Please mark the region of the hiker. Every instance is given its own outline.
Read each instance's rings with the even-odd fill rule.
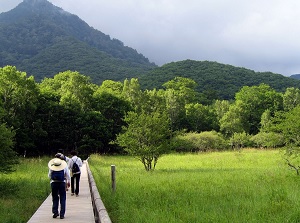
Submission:
[[[48,176],[50,179],[51,188],[52,192],[52,203],[53,201],[52,208],[53,218],[60,216],[60,219],[64,219],[66,208],[66,183],[69,188],[70,184],[70,175],[67,163],[63,160],[59,158],[54,158],[49,161],[48,165],[49,169]],[[59,204],[60,202],[60,213],[58,210]]]
[[[55,155],[56,158],[59,158],[67,162],[68,165],[69,157],[65,156],[62,149],[59,149],[57,153]],[[66,190],[67,192],[70,185],[68,186],[66,183],[65,187],[66,185]]]
[[[80,167],[82,167],[82,162],[81,158],[77,156],[77,152],[74,150],[72,151],[71,152],[72,158],[69,159],[69,161],[68,166],[71,172],[71,196],[74,196],[74,191],[77,198],[78,195],[79,197],[79,187],[81,172]]]
[[[55,155],[56,158],[59,158],[66,161],[68,164],[69,158],[70,157],[65,156],[62,149],[59,149],[57,153]]]

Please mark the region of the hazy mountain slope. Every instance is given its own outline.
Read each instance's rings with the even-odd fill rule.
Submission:
[[[300,80],[300,74],[294,74],[289,77],[295,79]]]
[[[73,68],[87,75],[91,76],[93,80],[99,83],[104,80],[109,75],[111,79],[118,80],[131,77],[137,73],[144,72],[157,66],[133,49],[124,45],[120,40],[113,39],[99,31],[92,28],[77,16],[69,13],[53,5],[45,0],[25,0],[11,11],[0,14],[0,65],[14,65],[31,75],[35,76],[36,80],[41,80],[44,76],[50,77],[56,74],[59,67],[63,71]],[[62,59],[58,63],[53,63],[53,59],[57,56]],[[82,48],[85,48],[85,54],[81,56]],[[58,55],[71,55],[65,58]],[[61,48],[56,46],[65,46]],[[67,44],[68,40],[71,43]],[[50,55],[50,61],[48,60]],[[111,65],[116,64],[116,66]]]
[[[173,62],[154,69],[150,71],[145,75],[142,75],[139,79],[142,87],[148,89],[157,88],[161,88],[163,83],[173,79],[177,76],[190,78],[196,81],[198,85],[197,91],[207,94],[210,98],[229,99],[233,99],[236,92],[240,90],[240,87],[257,85],[264,83],[269,85],[278,91],[284,92],[287,87],[296,87],[300,88],[300,81],[282,75],[269,72],[257,72],[244,68],[208,61],[202,61],[184,60],[186,61]]]

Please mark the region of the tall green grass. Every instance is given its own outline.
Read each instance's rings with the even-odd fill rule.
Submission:
[[[50,187],[49,180],[47,176],[48,172],[48,165],[49,158],[42,158],[40,159],[21,159],[20,164],[16,167],[16,171],[8,175],[0,174],[0,222],[7,223],[24,223],[28,221],[33,214],[50,193]]]
[[[220,152],[193,154],[175,154],[163,156],[159,160],[155,171],[146,172],[139,161],[131,157],[113,156],[103,156],[93,155],[89,161],[99,192],[113,222],[118,223],[148,223],[158,222],[177,223],[228,222],[233,223],[256,222],[276,222],[280,223],[289,222],[300,222],[299,178],[294,171],[288,169],[279,151],[271,150],[244,150],[240,152]],[[115,194],[111,189],[110,167],[113,163],[116,167],[116,178],[117,184]]]

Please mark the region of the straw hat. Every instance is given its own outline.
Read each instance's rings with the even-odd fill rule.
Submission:
[[[55,159],[50,160],[48,164],[49,169],[53,170],[54,171],[58,171],[63,170],[66,166],[67,168],[67,163],[65,161],[58,158],[53,158]]]

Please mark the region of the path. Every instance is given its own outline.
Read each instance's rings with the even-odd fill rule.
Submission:
[[[52,198],[51,193],[47,198],[42,204],[39,208],[34,214],[28,222],[29,223],[39,223],[44,222],[50,223],[62,221],[62,222],[66,223],[70,222],[75,223],[95,223],[95,222],[89,184],[87,172],[86,163],[84,162],[81,168],[80,192],[78,197],[71,195],[70,188],[67,192],[66,211],[64,220],[58,217],[55,219],[52,218]],[[49,185],[50,188],[50,182]]]

